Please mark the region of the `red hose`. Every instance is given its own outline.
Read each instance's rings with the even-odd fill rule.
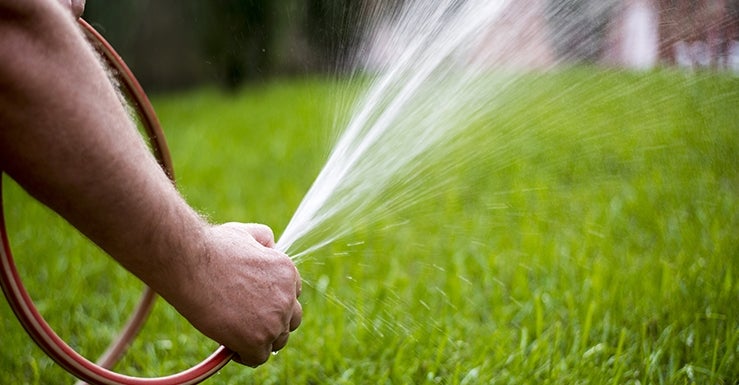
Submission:
[[[201,382],[214,374],[230,361],[234,354],[222,346],[202,362],[191,368],[173,375],[155,378],[138,378],[124,375],[108,370],[118,361],[140,329],[153,305],[156,295],[151,289],[146,288],[137,307],[119,336],[111,345],[96,364],[83,357],[66,344],[51,328],[37,310],[33,302],[22,284],[13,259],[4,221],[2,199],[0,199],[0,241],[3,245],[0,249],[0,284],[9,304],[23,326],[36,343],[59,365],[78,378],[91,384],[159,385],[194,384]],[[170,156],[163,132],[152,106],[142,88],[130,70],[108,42],[84,20],[79,19],[79,23],[90,41],[110,67],[140,119],[150,141],[153,152],[164,171],[174,182],[174,173]],[[2,198],[2,184],[0,178],[0,198]]]

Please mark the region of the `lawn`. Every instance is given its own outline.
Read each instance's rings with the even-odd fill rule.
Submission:
[[[230,364],[207,383],[270,384],[737,384],[739,373],[739,78],[725,74],[661,71],[633,73],[586,68],[521,78],[475,125],[474,139],[425,170],[421,187],[433,192],[428,200],[407,203],[369,223],[347,215],[332,225],[352,229],[335,242],[297,261],[304,281],[304,321],[283,351],[257,370]],[[171,147],[179,187],[189,202],[214,221],[260,221],[282,232],[325,161],[343,120],[338,108],[347,84],[321,79],[271,81],[228,95],[209,89],[152,98]],[[41,312],[64,339],[91,359],[102,352],[135,303],[142,285],[4,177],[3,196],[10,237],[21,273]],[[117,371],[131,375],[158,376],[189,368],[210,353],[217,345],[201,336],[161,300]],[[74,382],[30,341],[3,300],[0,306],[0,384],[50,384]]]

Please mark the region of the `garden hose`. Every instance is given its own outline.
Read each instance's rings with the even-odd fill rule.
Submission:
[[[208,378],[229,362],[234,354],[222,345],[207,358],[195,366],[179,373],[163,377],[151,378],[142,378],[123,375],[110,370],[123,354],[142,326],[153,305],[156,295],[150,288],[146,288],[137,306],[119,335],[95,364],[75,351],[54,332],[38,311],[22,283],[14,262],[5,226],[2,202],[2,182],[0,178],[0,241],[3,245],[0,249],[0,284],[10,306],[23,326],[36,343],[59,365],[81,380],[91,384],[159,385],[196,384]],[[111,70],[112,74],[120,84],[121,90],[129,101],[149,139],[151,149],[160,165],[173,182],[174,173],[168,148],[161,127],[153,109],[144,91],[130,70],[108,42],[91,26],[82,19],[78,19],[83,31],[94,47]]]

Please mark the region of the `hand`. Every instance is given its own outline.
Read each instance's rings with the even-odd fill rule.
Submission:
[[[81,17],[85,7],[85,0],[59,0],[62,5],[70,9],[73,15],[77,18]]]
[[[206,233],[205,259],[197,271],[191,272],[189,279],[179,291],[177,299],[167,299],[201,332],[237,353],[236,361],[249,366],[257,366],[267,361],[271,352],[279,350],[286,345],[290,333],[300,325],[303,310],[297,299],[301,290],[300,275],[289,257],[273,248],[274,240],[272,232],[266,225],[229,223],[222,225],[209,227]]]

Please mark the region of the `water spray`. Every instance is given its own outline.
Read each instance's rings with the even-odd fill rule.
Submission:
[[[0,198],[0,240],[2,247],[0,251],[0,284],[10,306],[25,329],[42,350],[60,366],[81,380],[93,384],[158,385],[195,384],[201,382],[214,374],[229,362],[234,354],[222,345],[203,361],[191,368],[176,374],[154,378],[139,378],[116,373],[111,369],[124,353],[143,325],[153,305],[156,295],[149,287],[145,289],[135,309],[121,332],[95,364],[75,351],[57,335],[40,314],[22,283],[14,262],[5,225],[2,202]],[[122,59],[112,47],[95,29],[82,19],[78,19],[83,31],[102,58],[112,71],[112,75],[117,79],[126,98],[131,101],[131,107],[139,118],[157,160],[170,179],[174,182],[174,173],[171,159],[164,135],[153,108],[143,89]],[[2,185],[0,179],[0,197],[2,196]]]

